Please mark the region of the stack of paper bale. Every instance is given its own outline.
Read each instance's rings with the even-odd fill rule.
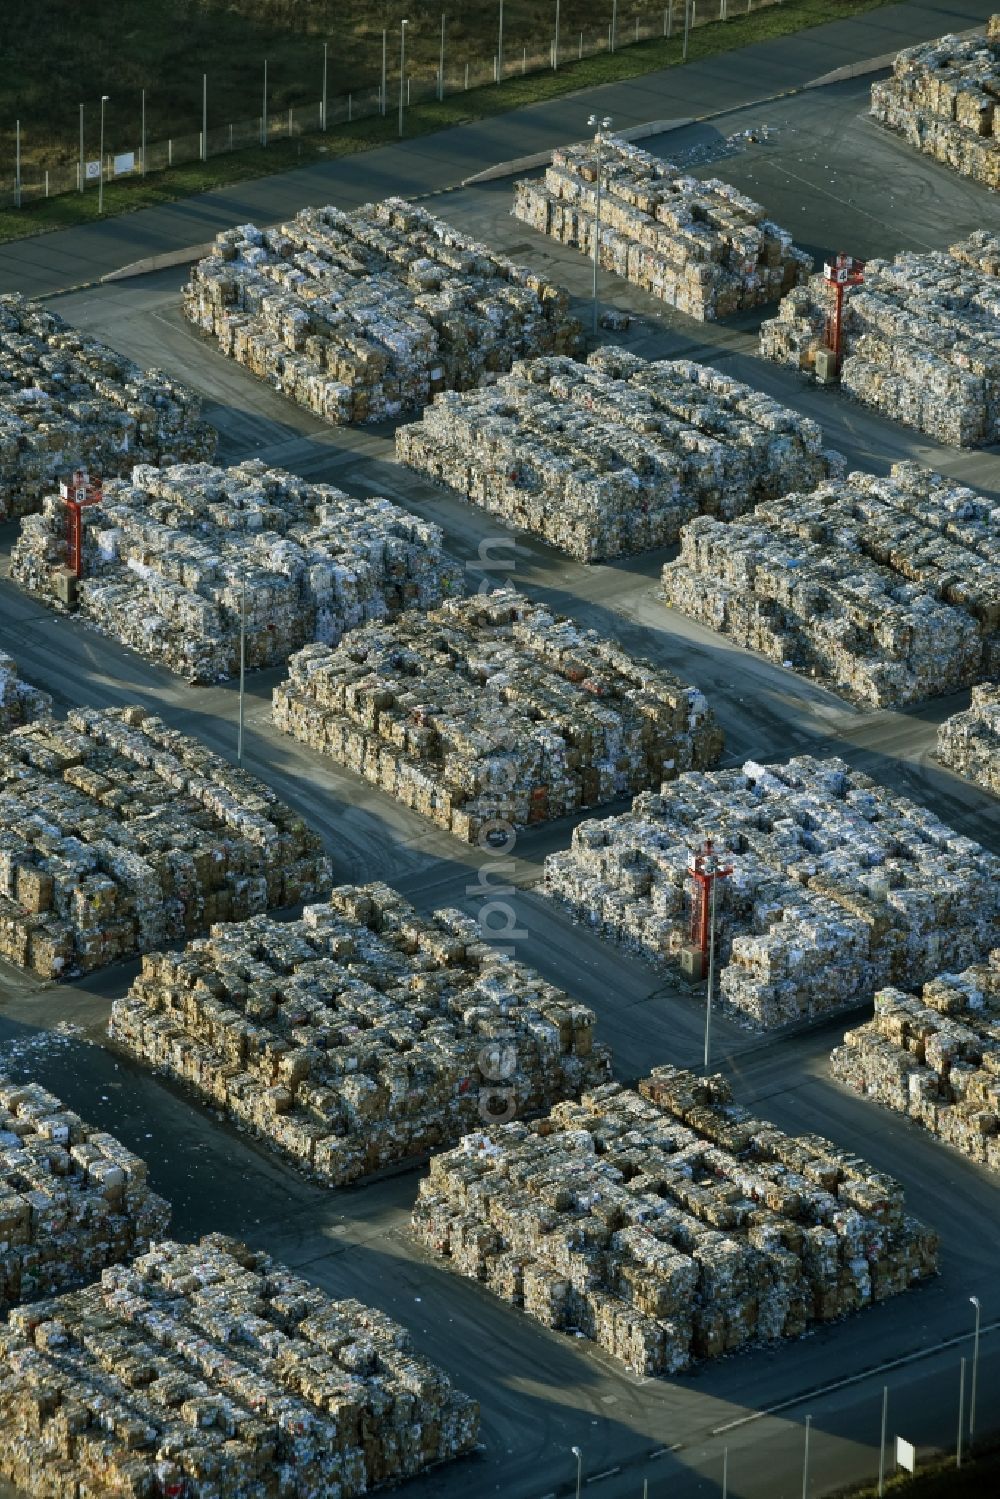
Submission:
[[[327,884],[330,870],[317,836],[263,784],[137,706],[121,709],[71,711],[65,723],[44,719],[0,737],[0,955],[47,978],[64,978],[206,930],[210,924],[293,904]]]
[[[1000,682],[991,682],[972,688],[970,709],[949,718],[939,726],[937,740],[937,757],[958,773],[980,784],[995,795],[1000,796]]]
[[[542,537],[585,563],[674,543],[684,522],[702,512],[730,519],[760,502],[795,489],[808,489],[844,468],[840,456],[824,449],[819,425],[717,370],[685,360],[650,362],[621,349],[603,348],[591,354],[585,365],[562,357],[521,362],[494,387],[464,394],[444,393],[425,411],[422,421],[396,430],[398,460],[453,487],[469,500]]]
[[[423,405],[440,389],[473,387],[487,374],[508,369],[516,358],[551,352],[574,352],[580,339],[580,324],[570,315],[568,294],[535,273],[465,235],[423,209],[397,198],[345,212],[333,207],[304,210],[280,228],[260,230],[250,224],[218,234],[212,255],[195,266],[183,297],[184,312],[197,327],[217,339],[221,351],[332,423],[379,421]]]
[[[180,1081],[319,1180],[337,1185],[453,1141],[485,1119],[538,1111],[608,1076],[608,1055],[592,1042],[593,1013],[487,942],[475,921],[452,908],[423,919],[404,898],[383,884],[335,888],[327,904],[307,906],[300,921],[284,924],[265,917],[219,927],[181,952],[148,955],[132,990],[112,1007],[110,1035],[145,1061]]]
[[[985,961],[958,973],[945,973],[924,985],[921,999],[891,987],[876,994],[873,1021],[845,1034],[844,1042],[830,1057],[834,1076],[857,1091],[909,1117],[974,1160],[1000,1173],[1000,948]]]
[[[617,137],[605,135],[602,148],[600,236],[600,265],[695,319],[712,320],[775,300],[812,271],[812,258],[793,244],[791,234],[766,218],[763,207],[720,179],[697,180],[675,165]],[[597,195],[597,143],[589,141],[556,150],[544,178],[516,182],[513,214],[533,228],[593,256]]]
[[[14,1305],[96,1279],[106,1266],[128,1260],[166,1231],[171,1213],[167,1203],[147,1188],[146,1163],[111,1136],[87,1125],[53,1095],[34,1083],[16,1084],[0,1074],[0,1313]]]
[[[702,516],[684,527],[680,557],[663,568],[666,602],[751,649],[820,678],[865,706],[880,708],[951,692],[1000,670],[1000,507],[965,487],[908,463],[895,465],[887,479],[855,471],[844,480],[823,483],[813,494],[791,494],[757,507],[753,515],[730,525]]]
[[[613,1082],[553,1109],[548,1118],[466,1137],[455,1150],[432,1158],[429,1179],[422,1181],[412,1221],[419,1238],[461,1273],[478,1280],[549,1327],[583,1334],[640,1374],[666,1374],[753,1343],[800,1336],[813,1324],[846,1315],[905,1290],[936,1271],[937,1237],[906,1213],[900,1185],[819,1135],[789,1136],[732,1102],[728,1084],[719,1076],[705,1078],[665,1065],[632,1090]]]
[[[986,37],[948,35],[905,49],[895,57],[892,76],[871,86],[871,114],[876,120],[901,134],[909,143],[957,171],[993,189],[1000,189],[1000,13],[989,19]]]
[[[190,391],[158,370],[145,371],[103,344],[77,331],[49,310],[20,296],[1,296],[0,301],[0,520],[36,510],[61,479],[82,465],[99,474],[127,473],[135,462],[164,463],[210,459],[215,451],[216,433],[201,417],[201,401]]]
[[[104,632],[194,682],[211,682],[231,676],[239,670],[241,628],[245,630],[245,663],[252,668],[282,664],[291,652],[313,640],[336,643],[345,631],[367,621],[395,616],[403,608],[433,606],[459,584],[460,568],[443,553],[441,529],[380,498],[358,499],[328,485],[311,483],[255,460],[226,469],[204,465],[137,466],[130,479],[107,483],[100,505],[84,513],[83,577],[75,593],[80,610]],[[25,588],[56,604],[66,563],[64,504],[57,496],[46,500],[43,515],[26,518],[11,558],[11,576]]]
[[[766,1028],[858,1004],[886,983],[915,984],[948,967],[976,961],[1000,940],[1000,859],[948,828],[932,813],[838,761],[802,756],[776,767],[748,762],[740,769],[684,774],[657,793],[641,794],[628,815],[578,825],[570,849],[546,860],[546,892],[565,901],[580,920],[660,963],[689,943],[689,858],[707,837],[732,864],[732,875],[717,882],[717,922],[722,998],[738,1016]]]
[[[14,1312],[0,1336],[0,1473],[36,1499],[77,1499],[80,1495],[185,1496],[194,1499],[352,1499],[472,1450],[478,1434],[478,1405],[453,1388],[443,1371],[417,1354],[405,1329],[383,1313],[353,1300],[336,1300],[268,1256],[220,1235],[208,1235],[195,1245],[162,1241],[129,1267],[107,1269],[99,1285]]]
[[[49,716],[52,709],[52,700],[50,696],[20,679],[16,663],[12,657],[0,649],[0,734],[41,717]]]
[[[493,824],[522,827],[659,784],[682,770],[705,768],[718,762],[723,736],[702,694],[664,670],[634,659],[616,645],[508,589],[449,602],[424,616],[411,611],[392,624],[355,630],[337,649],[311,645],[290,660],[288,680],[274,690],[274,718],[279,727],[350,768],[465,841],[474,842]]]
[[[866,264],[863,284],[845,289],[842,325],[841,385],[856,399],[939,440],[955,446],[975,446],[1000,441],[1000,235],[981,230],[943,252],[901,252],[892,262],[873,260]],[[782,300],[777,317],[761,325],[760,350],[763,356],[807,370],[824,344],[831,289],[820,275]]]

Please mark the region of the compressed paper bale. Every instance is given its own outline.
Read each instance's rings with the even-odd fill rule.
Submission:
[[[992,16],[985,36],[961,37],[949,34],[900,51],[895,58],[891,77],[874,83],[871,92],[871,115],[875,120],[902,135],[908,143],[965,176],[995,190],[1000,188],[1000,127],[996,105],[1000,95],[1000,18]]]
[[[0,734],[39,718],[48,717],[52,710],[52,697],[20,679],[16,663],[12,657],[0,649]]]
[[[439,395],[418,422],[396,430],[398,460],[455,488],[469,501],[537,534],[584,562],[635,553],[675,541],[685,521],[702,512],[729,519],[790,490],[811,488],[844,468],[841,456],[823,449],[819,425],[717,370],[685,360],[651,362],[619,349],[603,348],[591,353],[586,364],[555,357],[520,362],[491,389]]]
[[[772,301],[811,272],[813,259],[792,244],[791,235],[769,220],[761,206],[718,178],[701,181],[684,174],[677,166],[615,136],[604,135],[601,150],[601,216],[599,258],[602,266],[694,318],[709,321]],[[593,256],[597,197],[597,141],[557,148],[544,178],[517,181],[512,214],[532,227]]]
[[[484,941],[478,923],[453,909],[424,918],[387,885],[336,888],[328,904],[307,906],[301,919],[288,924],[260,916],[236,924],[221,924],[180,954],[160,953],[144,958],[143,970],[127,996],[112,1005],[110,1035],[142,1059],[183,1083],[313,1176],[338,1185],[453,1141],[486,1120],[535,1112],[608,1076],[608,1052],[592,1042],[593,1013]]]
[[[683,774],[656,794],[642,793],[626,816],[578,824],[569,850],[546,858],[545,892],[564,901],[579,920],[662,964],[689,942],[688,860],[707,836],[733,865],[733,874],[717,883],[717,916],[721,998],[736,1014],[754,1025],[770,1027],[860,1004],[885,983],[918,984],[942,969],[975,962],[1000,940],[1000,861],[969,839],[956,835],[932,813],[840,762],[803,756],[774,767],[748,762],[740,769]],[[968,870],[972,862],[984,874],[969,896]]]
[[[167,1203],[146,1187],[146,1163],[112,1137],[87,1124],[53,1095],[35,1083],[16,1083],[0,1073],[0,1311],[96,1279],[106,1266],[129,1259],[166,1231],[171,1212]]]
[[[826,481],[813,494],[791,494],[759,506],[747,519],[727,525],[701,516],[683,528],[680,557],[663,568],[663,585],[667,603],[754,650],[820,678],[866,707],[881,708],[952,692],[993,672],[1000,663],[1000,508],[961,485],[908,463],[895,465],[887,479],[856,472],[841,481]]]
[[[938,727],[937,754],[941,761],[960,774],[976,782],[995,795],[1000,796],[1000,683],[994,682],[973,687],[969,709],[950,718]]]
[[[427,403],[435,392],[448,388],[465,389],[530,354],[577,351],[581,326],[570,314],[568,293],[464,234],[422,208],[395,197],[345,213],[333,207],[306,209],[281,227],[261,231],[251,224],[218,234],[213,254],[195,266],[182,298],[185,314],[199,329],[216,338],[222,351],[331,423],[382,421]]]
[[[46,718],[0,736],[0,955],[47,978],[63,979],[206,930],[212,922],[293,904],[327,885],[330,870],[319,839],[268,787],[138,706],[121,709],[71,711],[65,723]]]
[[[102,343],[77,331],[53,312],[18,295],[0,296],[0,520],[36,511],[61,478],[81,466],[104,475],[128,472],[136,462],[165,463],[210,459],[216,450],[216,432],[201,417],[201,401],[188,389],[157,370],[143,370]]]
[[[254,460],[225,469],[205,465],[178,465],[162,470],[140,465],[129,479],[106,484],[101,504],[85,512],[83,576],[78,595],[81,612],[112,637],[197,683],[221,680],[239,671],[241,622],[245,614],[245,660],[250,668],[276,665],[309,641],[338,642],[343,632],[372,619],[394,618],[403,608],[434,606],[460,585],[460,568],[443,551],[441,529],[380,498],[357,499],[329,485],[312,483]],[[11,557],[11,576],[22,586],[55,604],[66,560],[64,503],[51,496],[42,515],[26,518]]]
[[[727,1083],[664,1065],[632,1090],[612,1082],[553,1108],[547,1118],[467,1135],[454,1150],[434,1158],[430,1176],[421,1181],[411,1223],[418,1238],[461,1273],[479,1278],[549,1327],[582,1333],[640,1374],[668,1374],[747,1344],[801,1335],[810,1324],[857,1310],[936,1272],[937,1236],[906,1215],[899,1185],[819,1136],[787,1137],[732,1102]],[[472,1230],[480,1245],[478,1264],[469,1264],[461,1245]],[[516,1260],[520,1282],[505,1282],[503,1268]]]
[[[863,284],[845,288],[842,327],[841,385],[854,398],[949,445],[968,447],[991,443],[1000,439],[1000,235],[980,229],[944,252],[900,252],[893,261],[871,260],[865,265]],[[823,344],[832,292],[819,274],[784,298],[775,317],[761,325],[760,350],[763,357],[809,369]]]
[[[315,1499],[319,1494],[351,1499],[471,1451],[478,1437],[479,1407],[413,1349],[407,1330],[379,1311],[352,1300],[336,1300],[261,1252],[219,1235],[210,1235],[193,1245],[162,1241],[129,1266],[105,1270],[100,1284],[14,1313],[0,1334],[0,1474],[37,1499],[76,1499],[80,1492],[139,1495],[180,1494],[207,1499]]]
[[[711,767],[721,755],[722,734],[702,694],[667,672],[645,663],[508,588],[447,603],[423,616],[410,611],[391,624],[354,629],[337,649],[312,645],[291,658],[289,679],[274,691],[274,722],[311,747],[336,759],[465,840],[474,842],[493,824],[521,827],[656,785],[683,770]]]
[[[998,948],[983,962],[956,973],[946,972],[924,984],[920,999],[897,988],[887,988],[876,994],[873,1020],[845,1034],[844,1043],[830,1054],[833,1075],[864,1095],[917,1121],[932,1133],[992,1170],[1000,1171],[1000,952]]]

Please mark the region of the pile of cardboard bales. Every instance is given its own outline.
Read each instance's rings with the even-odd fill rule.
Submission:
[[[327,904],[309,906],[294,924],[258,916],[245,923],[222,925],[181,952],[148,955],[132,990],[112,1007],[110,1035],[141,1058],[184,1084],[316,1178],[334,1186],[446,1144],[487,1120],[538,1111],[608,1076],[608,1054],[592,1040],[593,1013],[486,941],[476,921],[451,908],[423,919],[405,899],[384,885],[336,888]]]
[[[1000,796],[1000,682],[991,682],[972,688],[970,709],[949,718],[939,726],[937,740],[937,755],[940,760],[958,773],[980,784],[995,795]]]
[[[96,1279],[106,1266],[130,1259],[166,1230],[170,1215],[169,1205],[146,1185],[146,1163],[109,1135],[87,1125],[55,1096],[33,1083],[17,1084],[0,1075],[0,1313],[17,1304]]]
[[[1000,670],[1000,511],[991,500],[908,462],[895,465],[886,479],[855,471],[844,480],[822,483],[813,494],[790,494],[758,507],[751,516],[730,525],[702,516],[684,527],[680,557],[663,569],[664,596],[672,606],[770,658],[818,676],[863,705],[880,708],[951,692]]]
[[[793,244],[791,234],[766,218],[762,206],[719,179],[698,180],[671,163],[617,137],[605,135],[602,148],[600,238],[600,265],[695,319],[712,320],[773,301],[811,273],[813,260]],[[519,180],[515,187],[513,214],[533,228],[593,256],[597,193],[597,143],[590,141],[556,150],[544,178]]]
[[[382,421],[423,405],[440,389],[472,387],[490,373],[509,369],[516,358],[551,352],[574,352],[580,340],[580,324],[570,315],[568,294],[535,273],[466,236],[422,208],[397,198],[345,212],[333,207],[306,209],[278,228],[260,230],[249,224],[217,235],[213,254],[195,266],[182,303],[193,324],[217,339],[220,349],[296,401],[333,423]]]
[[[866,264],[863,284],[845,289],[842,325],[841,385],[856,399],[949,445],[968,447],[1000,441],[1000,235],[981,230],[943,252],[900,252],[893,261],[872,260]],[[830,292],[823,276],[816,276],[783,299],[777,317],[761,325],[760,348],[762,356],[809,370],[824,342]]]
[[[1000,13],[988,21],[986,38],[948,35],[905,49],[895,57],[892,76],[871,86],[871,114],[876,120],[901,134],[909,143],[957,171],[995,190],[1000,189]]]
[[[886,983],[915,984],[948,967],[974,962],[1000,940],[1000,861],[971,840],[956,834],[928,811],[837,760],[802,756],[775,767],[748,762],[740,769],[685,774],[656,793],[641,794],[626,816],[582,823],[574,830],[571,848],[546,860],[546,889],[592,927],[661,963],[688,943],[690,894],[687,870],[691,854],[708,837],[732,866],[731,876],[717,880],[717,956],[721,964],[721,996],[738,1016],[767,1028],[860,1003]],[[979,875],[970,885],[969,868]]]
[[[78,1499],[79,1495],[182,1496],[199,1499],[352,1499],[472,1450],[478,1434],[478,1405],[453,1388],[445,1373],[416,1353],[405,1329],[383,1313],[353,1300],[336,1300],[265,1254],[218,1234],[191,1245],[166,1240],[129,1266],[107,1269],[100,1284],[15,1312],[0,1333],[0,1472],[23,1493],[43,1499]]]
[[[145,371],[103,344],[77,331],[48,309],[15,295],[0,297],[0,520],[34,511],[62,478],[83,465],[99,474],[127,473],[135,462],[164,463],[210,459],[215,451],[216,433],[201,417],[201,401],[190,391],[157,370]]]
[[[38,718],[48,716],[52,709],[52,700],[50,696],[20,679],[16,663],[6,652],[0,650],[0,733],[4,733]]]
[[[730,519],[760,502],[795,489],[808,489],[844,468],[840,456],[823,449],[819,425],[715,369],[684,360],[650,362],[621,349],[601,348],[584,363],[553,357],[518,363],[495,387],[464,394],[444,393],[425,411],[422,421],[396,430],[398,460],[453,487],[469,500],[538,535],[585,563],[674,543],[684,522],[702,512]]]
[[[790,1136],[733,1103],[727,1082],[663,1066],[632,1090],[614,1082],[554,1108],[547,1119],[466,1137],[455,1150],[432,1158],[429,1178],[422,1182],[412,1221],[419,1237],[455,1268],[550,1327],[584,1334],[639,1374],[674,1374],[695,1359],[718,1356],[753,1343],[800,1336],[813,1324],[855,1312],[912,1286],[936,1271],[937,1237],[906,1213],[900,1185],[818,1135]]]
[[[350,768],[465,841],[474,842],[495,823],[519,828],[656,785],[681,771],[717,764],[723,736],[702,694],[666,671],[630,657],[620,648],[508,588],[449,602],[425,615],[410,611],[391,625],[371,626],[352,632],[337,649],[312,645],[291,658],[289,679],[274,691],[274,718],[279,727]]]
[[[245,661],[250,668],[282,664],[290,653],[310,641],[338,642],[344,631],[409,607],[431,607],[459,585],[460,568],[443,553],[441,529],[380,498],[357,499],[329,485],[311,483],[255,460],[226,469],[202,465],[179,465],[162,470],[140,465],[129,479],[107,483],[100,505],[85,512],[83,577],[72,593],[82,612],[106,633],[194,682],[211,682],[233,675],[239,670],[241,622],[245,620]],[[11,558],[11,576],[25,588],[56,604],[65,598],[66,558],[64,505],[58,497],[50,497],[42,515],[26,518]]]
[[[272,907],[290,906],[327,884],[330,870],[317,836],[263,784],[138,707],[70,711],[66,723],[43,719],[0,738],[0,955],[46,978],[64,978],[206,930],[212,922],[243,918]]]
[[[945,973],[924,985],[921,999],[891,987],[876,994],[873,1021],[845,1034],[844,1042],[830,1057],[834,1076],[857,1091],[909,1117],[974,1160],[1000,1172],[1000,948],[985,961],[958,973]]]

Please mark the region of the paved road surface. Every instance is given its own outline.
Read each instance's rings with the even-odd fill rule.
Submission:
[[[882,55],[924,39],[982,23],[995,7],[994,0],[953,0],[940,4],[908,2],[698,62],[579,93],[351,158],[244,183],[135,214],[0,247],[0,289],[40,295],[91,280],[142,257],[205,242],[220,229],[245,220],[276,221],[313,202],[337,202],[342,208],[395,193],[410,195],[449,187],[489,165],[581,138],[590,111],[611,114],[619,128],[648,121],[699,116],[795,88],[838,67]]]
[[[408,1240],[405,1224],[418,1179],[413,1169],[335,1194],[311,1185],[183,1095],[100,1044],[110,1003],[137,971],[131,963],[64,987],[40,986],[9,968],[0,971],[0,1055],[17,1070],[31,1073],[150,1159],[153,1184],[175,1203],[175,1231],[186,1236],[218,1227],[267,1246],[333,1291],[381,1304],[411,1327],[419,1346],[483,1403],[483,1451],[477,1458],[406,1487],[413,1499],[530,1498],[574,1493],[573,1444],[583,1448],[588,1492],[602,1499],[673,1498],[719,1493],[724,1449],[729,1448],[730,1493],[752,1499],[797,1499],[802,1490],[803,1417],[813,1416],[812,1494],[874,1471],[883,1382],[890,1385],[890,1428],[926,1446],[954,1440],[958,1361],[970,1345],[938,1347],[971,1330],[969,1293],[984,1300],[979,1425],[995,1424],[1000,1382],[1000,1295],[995,1288],[1000,1192],[979,1168],[830,1081],[825,1058],[852,1016],[763,1039],[718,1015],[714,1051],[742,1099],[786,1129],[826,1133],[902,1179],[911,1209],[941,1231],[943,1274],[933,1285],[784,1348],[749,1352],[668,1381],[638,1381],[587,1344],[549,1333],[421,1254]],[[176,308],[181,271],[62,296],[58,310],[128,354],[186,377],[206,396],[227,462],[252,454],[362,494],[384,492],[439,523],[476,582],[483,539],[509,539],[517,585],[700,684],[726,727],[728,760],[806,752],[841,753],[1000,852],[1000,804],[934,763],[935,725],[964,701],[963,695],[902,713],[862,713],[820,687],[746,653],[662,606],[656,584],[665,553],[586,569],[393,465],[391,428],[334,432],[216,354],[184,325]],[[703,165],[763,197],[802,242],[824,249],[841,241],[863,256],[945,243],[995,214],[995,200],[882,135],[863,116],[864,84],[854,83],[756,106],[651,143],[668,152],[717,150],[724,134],[766,122],[768,140]],[[234,217],[276,217],[321,191],[345,204],[404,184],[452,183],[475,164],[571,136],[588,102],[574,99],[404,147],[1,251],[2,274],[49,290],[173,243],[193,242]],[[479,860],[371,787],[273,731],[267,710],[277,671],[249,678],[248,763],[302,810],[324,836],[340,879],[389,878],[424,910],[451,902],[476,910]],[[594,1008],[622,1079],[632,1079],[657,1061],[700,1062],[702,1004],[676,980],[582,931],[535,889],[545,853],[567,843],[569,822],[522,834],[514,853],[519,955]],[[1000,455],[948,450],[754,357],[757,318],[701,328],[607,277],[602,293],[637,316],[624,341],[643,354],[707,358],[821,421],[829,441],[854,463],[884,472],[893,459],[914,457],[1000,498]],[[198,690],[23,595],[0,576],[0,641],[14,644],[23,675],[54,692],[58,706],[142,701],[227,755],[234,754],[236,693],[232,685]],[[972,14],[912,5],[604,92],[621,121],[695,112],[693,90],[709,105],[756,97],[903,41],[972,23]],[[586,262],[509,219],[509,184],[451,193],[448,216],[556,273],[582,300],[590,287]],[[0,528],[0,564],[9,553],[15,527]]]

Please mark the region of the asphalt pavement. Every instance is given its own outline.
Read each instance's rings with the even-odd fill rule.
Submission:
[[[982,24],[995,7],[995,0],[951,0],[940,4],[907,2],[677,67],[577,93],[352,157],[234,185],[182,201],[0,247],[0,289],[38,296],[87,282],[144,257],[205,243],[219,230],[244,221],[275,222],[310,204],[333,202],[344,208],[392,194],[417,195],[450,187],[493,164],[582,138],[590,111],[611,115],[618,128],[659,120],[706,115],[799,88],[837,68],[881,56],[921,40]]]
[[[585,1492],[605,1499],[677,1499],[720,1493],[725,1460],[731,1496],[795,1499],[803,1492],[804,1421],[811,1416],[809,1494],[820,1495],[876,1469],[883,1385],[890,1387],[890,1428],[926,1449],[955,1440],[959,1358],[971,1355],[969,1294],[982,1297],[984,1321],[978,1408],[980,1431],[1000,1426],[1000,1293],[995,1289],[1000,1200],[996,1179],[906,1122],[832,1082],[826,1058],[854,1014],[762,1038],[723,1013],[714,1022],[714,1062],[730,1075],[738,1098],[788,1130],[822,1132],[902,1180],[910,1209],[942,1234],[942,1273],[931,1285],[779,1348],[750,1350],[669,1380],[637,1380],[588,1343],[549,1332],[426,1256],[406,1233],[417,1168],[334,1193],[310,1183],[183,1093],[110,1049],[103,1039],[110,1003],[134,978],[136,962],[57,987],[0,966],[0,1059],[19,1075],[30,1073],[150,1160],[152,1184],[173,1202],[178,1235],[223,1229],[265,1246],[337,1295],[358,1295],[403,1320],[420,1348],[483,1404],[482,1450],[473,1458],[406,1485],[411,1499],[536,1499],[575,1494],[574,1444],[582,1449]],[[59,296],[59,313],[123,352],[183,377],[203,393],[227,463],[251,455],[362,494],[384,493],[439,524],[474,585],[483,575],[483,542],[514,563],[501,577],[703,687],[727,732],[726,764],[805,752],[842,755],[1000,853],[1000,803],[935,763],[935,726],[967,701],[964,694],[898,712],[864,713],[823,687],[742,650],[663,606],[657,580],[668,551],[588,569],[393,464],[393,429],[332,430],[223,358],[184,323],[177,306],[182,269]],[[163,249],[200,241],[233,219],[275,218],[321,196],[345,206],[386,192],[456,184],[475,167],[573,137],[588,106],[610,110],[619,124],[694,114],[783,92],[838,65],[973,22],[990,9],[902,5],[774,43],[394,148],[0,251],[0,277],[29,290],[54,290]],[[997,200],[875,129],[864,116],[865,80],[755,103],[648,144],[759,196],[801,244],[869,256],[944,244],[997,217]],[[278,670],[248,678],[247,765],[298,807],[324,837],[338,880],[388,879],[424,910],[453,903],[475,912],[481,900],[480,858],[379,791],[273,730],[268,710]],[[676,978],[582,929],[538,889],[545,855],[569,840],[569,819],[519,834],[510,872],[519,927],[516,954],[594,1009],[620,1078],[630,1081],[661,1060],[700,1065],[704,1000]],[[820,421],[829,444],[869,470],[912,457],[1000,499],[1000,452],[946,449],[754,355],[759,317],[698,326],[608,276],[601,297],[634,315],[622,341],[644,355],[711,361]],[[0,527],[0,644],[14,652],[24,676],[53,693],[58,707],[142,702],[230,758],[236,751],[236,686],[195,688],[15,589],[5,577],[15,526]],[[509,218],[509,182],[449,192],[446,216],[562,280],[586,308],[590,272],[582,258]]]

